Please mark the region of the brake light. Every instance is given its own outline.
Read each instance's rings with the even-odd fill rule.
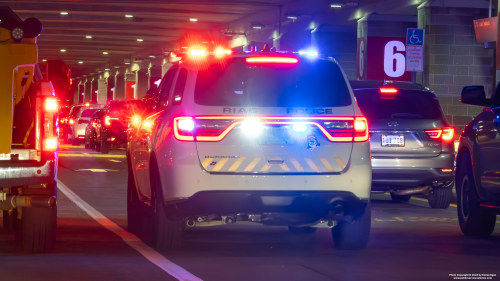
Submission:
[[[44,108],[46,112],[56,112],[58,109],[58,104],[57,99],[53,98],[46,98]]]
[[[133,119],[133,124],[136,126],[140,124],[140,117],[136,116],[134,116]]]
[[[356,117],[354,121],[354,141],[357,142],[363,142],[368,140],[369,136],[367,120],[365,117]]]
[[[90,102],[85,102],[84,106],[85,105],[87,107],[91,106],[90,105]]]
[[[92,122],[92,127],[97,128],[97,122],[95,121]]]
[[[454,140],[455,131],[454,128],[445,128],[443,129],[437,129],[427,130],[425,131],[431,139],[440,139],[445,142],[450,142]]]
[[[248,57],[244,60],[249,64],[295,64],[299,63],[297,58],[289,57]]]
[[[189,55],[193,58],[202,58],[206,56],[206,51],[204,49],[200,49],[194,48],[190,50],[189,51]]]
[[[75,121],[73,118],[70,118],[68,122],[70,125],[74,125]]]
[[[221,57],[227,55],[229,55],[233,52],[231,51],[232,50],[219,48],[214,51],[216,52],[214,52],[217,57]]]
[[[449,168],[444,168],[440,170],[442,171],[440,172],[446,173],[453,172],[453,169]]]
[[[57,137],[47,137],[49,138],[45,138],[43,144],[43,150],[46,151],[55,151],[57,150],[58,140],[57,142]]]
[[[394,87],[381,87],[379,90],[381,94],[389,94],[391,95],[396,94],[398,93],[398,89]]]
[[[252,117],[230,116],[204,116],[192,117],[187,116],[174,118],[174,135],[178,140],[187,141],[220,141],[234,128],[238,126],[246,136],[257,136],[261,132],[265,125],[288,125],[290,130],[301,133],[306,131],[311,127],[316,127],[332,142],[361,142],[369,139],[367,119],[363,117]]]
[[[111,126],[111,120],[119,120],[119,118],[113,117],[105,116],[105,125],[107,126]]]

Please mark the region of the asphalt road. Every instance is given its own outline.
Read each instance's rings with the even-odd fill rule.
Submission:
[[[409,203],[393,203],[387,194],[373,194],[372,199],[372,233],[368,247],[361,251],[341,251],[334,248],[329,229],[319,229],[315,234],[289,234],[286,227],[266,227],[251,223],[237,223],[233,225],[189,229],[182,249],[168,252],[162,252],[160,257],[186,270],[194,278],[217,281],[236,280],[443,280],[454,280],[449,274],[497,274],[492,280],[500,280],[500,225],[489,238],[475,238],[462,236],[458,226],[455,204],[446,210],[432,210],[424,198],[411,199]],[[122,237],[104,227],[79,207],[63,193],[58,193],[58,222],[57,243],[52,254],[26,255],[16,243],[13,234],[5,231],[0,226],[0,280],[176,280],[171,275],[151,261],[151,255],[143,255],[122,239],[127,232],[119,232]],[[126,192],[127,168],[124,150],[111,150],[110,155],[103,155],[80,147],[62,146],[59,170],[59,180],[85,202],[113,223],[126,230]]]

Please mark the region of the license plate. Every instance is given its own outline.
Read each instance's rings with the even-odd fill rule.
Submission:
[[[259,143],[262,144],[292,144],[293,140],[289,135],[286,129],[280,128],[267,128],[262,131],[260,136],[259,139]]]
[[[382,147],[404,147],[405,145],[405,139],[404,135],[382,135]]]

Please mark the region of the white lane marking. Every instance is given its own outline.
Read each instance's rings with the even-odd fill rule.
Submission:
[[[126,231],[100,213],[87,203],[84,201],[59,180],[58,181],[58,189],[62,192],[73,202],[80,208],[105,228],[119,236],[131,247],[136,250],[147,259],[162,269],[170,275],[175,278],[182,281],[201,281],[201,279],[193,275],[181,267],[168,260],[162,255],[144,243],[135,235]]]

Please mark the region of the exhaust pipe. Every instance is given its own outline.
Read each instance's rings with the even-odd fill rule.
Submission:
[[[57,200],[55,196],[39,196],[35,195],[31,196],[13,195],[6,196],[4,201],[0,201],[0,210],[7,210],[14,209],[20,207],[26,207],[47,208],[54,208],[57,204]]]
[[[429,188],[428,184],[427,186],[423,186],[421,187],[404,190],[400,190],[394,191],[394,194],[397,195],[406,195],[413,194],[422,193],[428,190]]]

